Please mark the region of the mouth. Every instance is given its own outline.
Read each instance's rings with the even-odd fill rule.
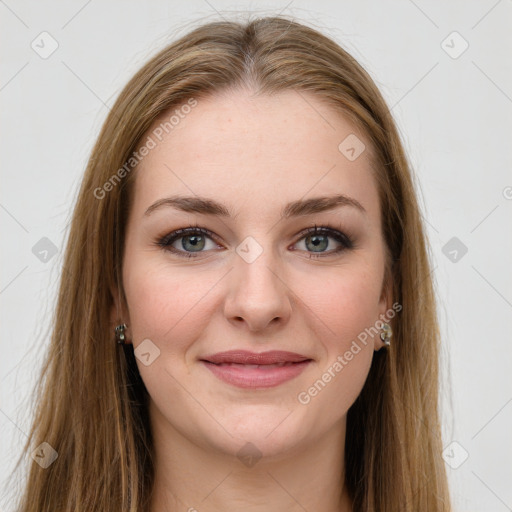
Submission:
[[[226,364],[231,364],[254,365],[258,366],[277,365],[302,362],[311,358],[297,353],[284,351],[270,351],[259,353],[252,352],[244,350],[230,350],[232,351],[222,352],[203,357],[201,360],[219,365]]]
[[[242,388],[267,388],[277,386],[296,377],[305,370],[313,360],[300,354],[281,351],[272,351],[260,353],[255,353],[242,350],[234,350],[210,355],[200,359],[201,363],[207,367],[217,378],[229,384]]]
[[[283,363],[263,364],[254,364],[232,363],[210,363],[220,367],[224,367],[228,366],[235,367],[242,367],[246,369],[254,369],[258,368],[263,369],[268,369],[281,367],[294,365],[299,363],[291,362],[281,362]],[[208,363],[210,361],[203,361]]]

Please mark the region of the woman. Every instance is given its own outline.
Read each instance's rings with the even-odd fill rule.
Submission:
[[[317,31],[280,16],[247,22],[214,22],[197,28],[156,55],[128,82],[105,122],[90,159],[75,208],[64,265],[53,334],[40,392],[39,405],[27,449],[34,460],[19,511],[63,511],[266,510],[437,512],[450,510],[437,404],[439,332],[425,236],[411,173],[394,122],[373,80],[347,52]]]

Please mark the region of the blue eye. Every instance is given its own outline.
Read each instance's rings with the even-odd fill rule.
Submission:
[[[328,227],[321,227],[319,228],[315,226],[314,228],[310,228],[301,234],[305,234],[307,235],[300,239],[305,241],[306,249],[312,248],[314,252],[310,254],[309,258],[317,258],[339,253],[348,249],[352,249],[354,245],[351,239],[343,233],[335,229]],[[329,240],[330,238],[336,240],[340,245],[339,247],[327,252],[323,250],[330,246]]]
[[[194,253],[203,252],[206,244],[206,239],[212,239],[213,235],[211,232],[203,228],[196,226],[190,226],[190,227],[174,231],[164,237],[157,242],[158,245],[167,250],[180,256],[190,258],[196,257]],[[181,250],[173,246],[176,241],[181,239]]]
[[[172,232],[157,241],[157,245],[168,251],[181,257],[192,258],[196,258],[198,253],[206,252],[208,249],[218,249],[219,245],[214,242],[215,238],[214,234],[208,230],[197,226],[190,226]],[[318,258],[330,256],[341,252],[348,249],[352,249],[354,245],[352,240],[346,235],[336,229],[327,226],[319,227],[315,226],[314,228],[310,228],[300,233],[301,237],[296,244],[303,240],[305,241],[306,253],[310,248],[313,252],[309,253],[309,258]],[[329,251],[325,251],[331,244],[328,239],[334,239],[340,246]],[[207,241],[211,241],[213,246],[209,248],[207,246]],[[181,241],[177,244],[179,248],[174,245],[177,241]]]

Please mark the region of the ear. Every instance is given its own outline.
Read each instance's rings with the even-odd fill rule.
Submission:
[[[130,327],[131,323],[127,306],[121,295],[119,288],[115,285],[110,288],[110,289],[113,300],[110,315],[111,330],[113,334],[116,326],[122,324],[127,324],[127,329],[125,330],[126,338],[125,344],[131,344]]]
[[[379,316],[378,320],[388,323],[390,323],[390,320],[386,314],[387,311],[391,308],[393,299],[393,292],[392,281],[390,273],[386,269],[386,273],[383,280],[383,284],[379,301]],[[383,347],[383,343],[380,337],[380,333],[374,337],[374,350],[379,351]]]

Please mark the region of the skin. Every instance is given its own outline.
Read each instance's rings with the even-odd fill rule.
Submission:
[[[310,93],[289,91],[273,96],[256,96],[252,90],[242,89],[203,98],[141,162],[136,179],[134,199],[128,220],[122,277],[128,304],[116,303],[111,316],[128,324],[127,336],[135,349],[148,338],[161,352],[147,367],[137,358],[138,368],[151,398],[149,414],[154,435],[156,475],[151,512],[168,510],[229,511],[352,511],[352,507],[343,483],[346,413],[364,387],[374,352],[384,346],[377,335],[368,342],[307,405],[299,402],[297,394],[309,389],[366,328],[372,326],[392,306],[388,290],[383,289],[385,257],[378,194],[370,166],[369,141],[350,122]],[[300,376],[270,389],[241,389],[219,380],[198,360],[201,356],[236,348],[254,351],[287,350],[309,356],[313,361]],[[280,211],[287,202],[341,193],[356,199],[367,210],[365,214],[350,206],[288,219],[281,218]],[[173,195],[205,196],[224,204],[235,216],[223,218],[162,207],[145,216],[146,209],[158,200]],[[191,250],[190,237],[172,242],[177,250],[193,252],[197,258],[181,257],[158,245],[157,240],[175,230],[197,225],[215,233],[216,239],[206,237],[199,253]],[[353,238],[355,247],[335,253],[331,252],[342,245],[329,235],[318,254],[302,230],[329,225]],[[341,141],[354,132],[367,148],[357,160],[351,162],[337,149]],[[235,249],[250,235],[264,250],[251,264],[238,255]],[[249,441],[261,458],[251,468],[235,455]]]

